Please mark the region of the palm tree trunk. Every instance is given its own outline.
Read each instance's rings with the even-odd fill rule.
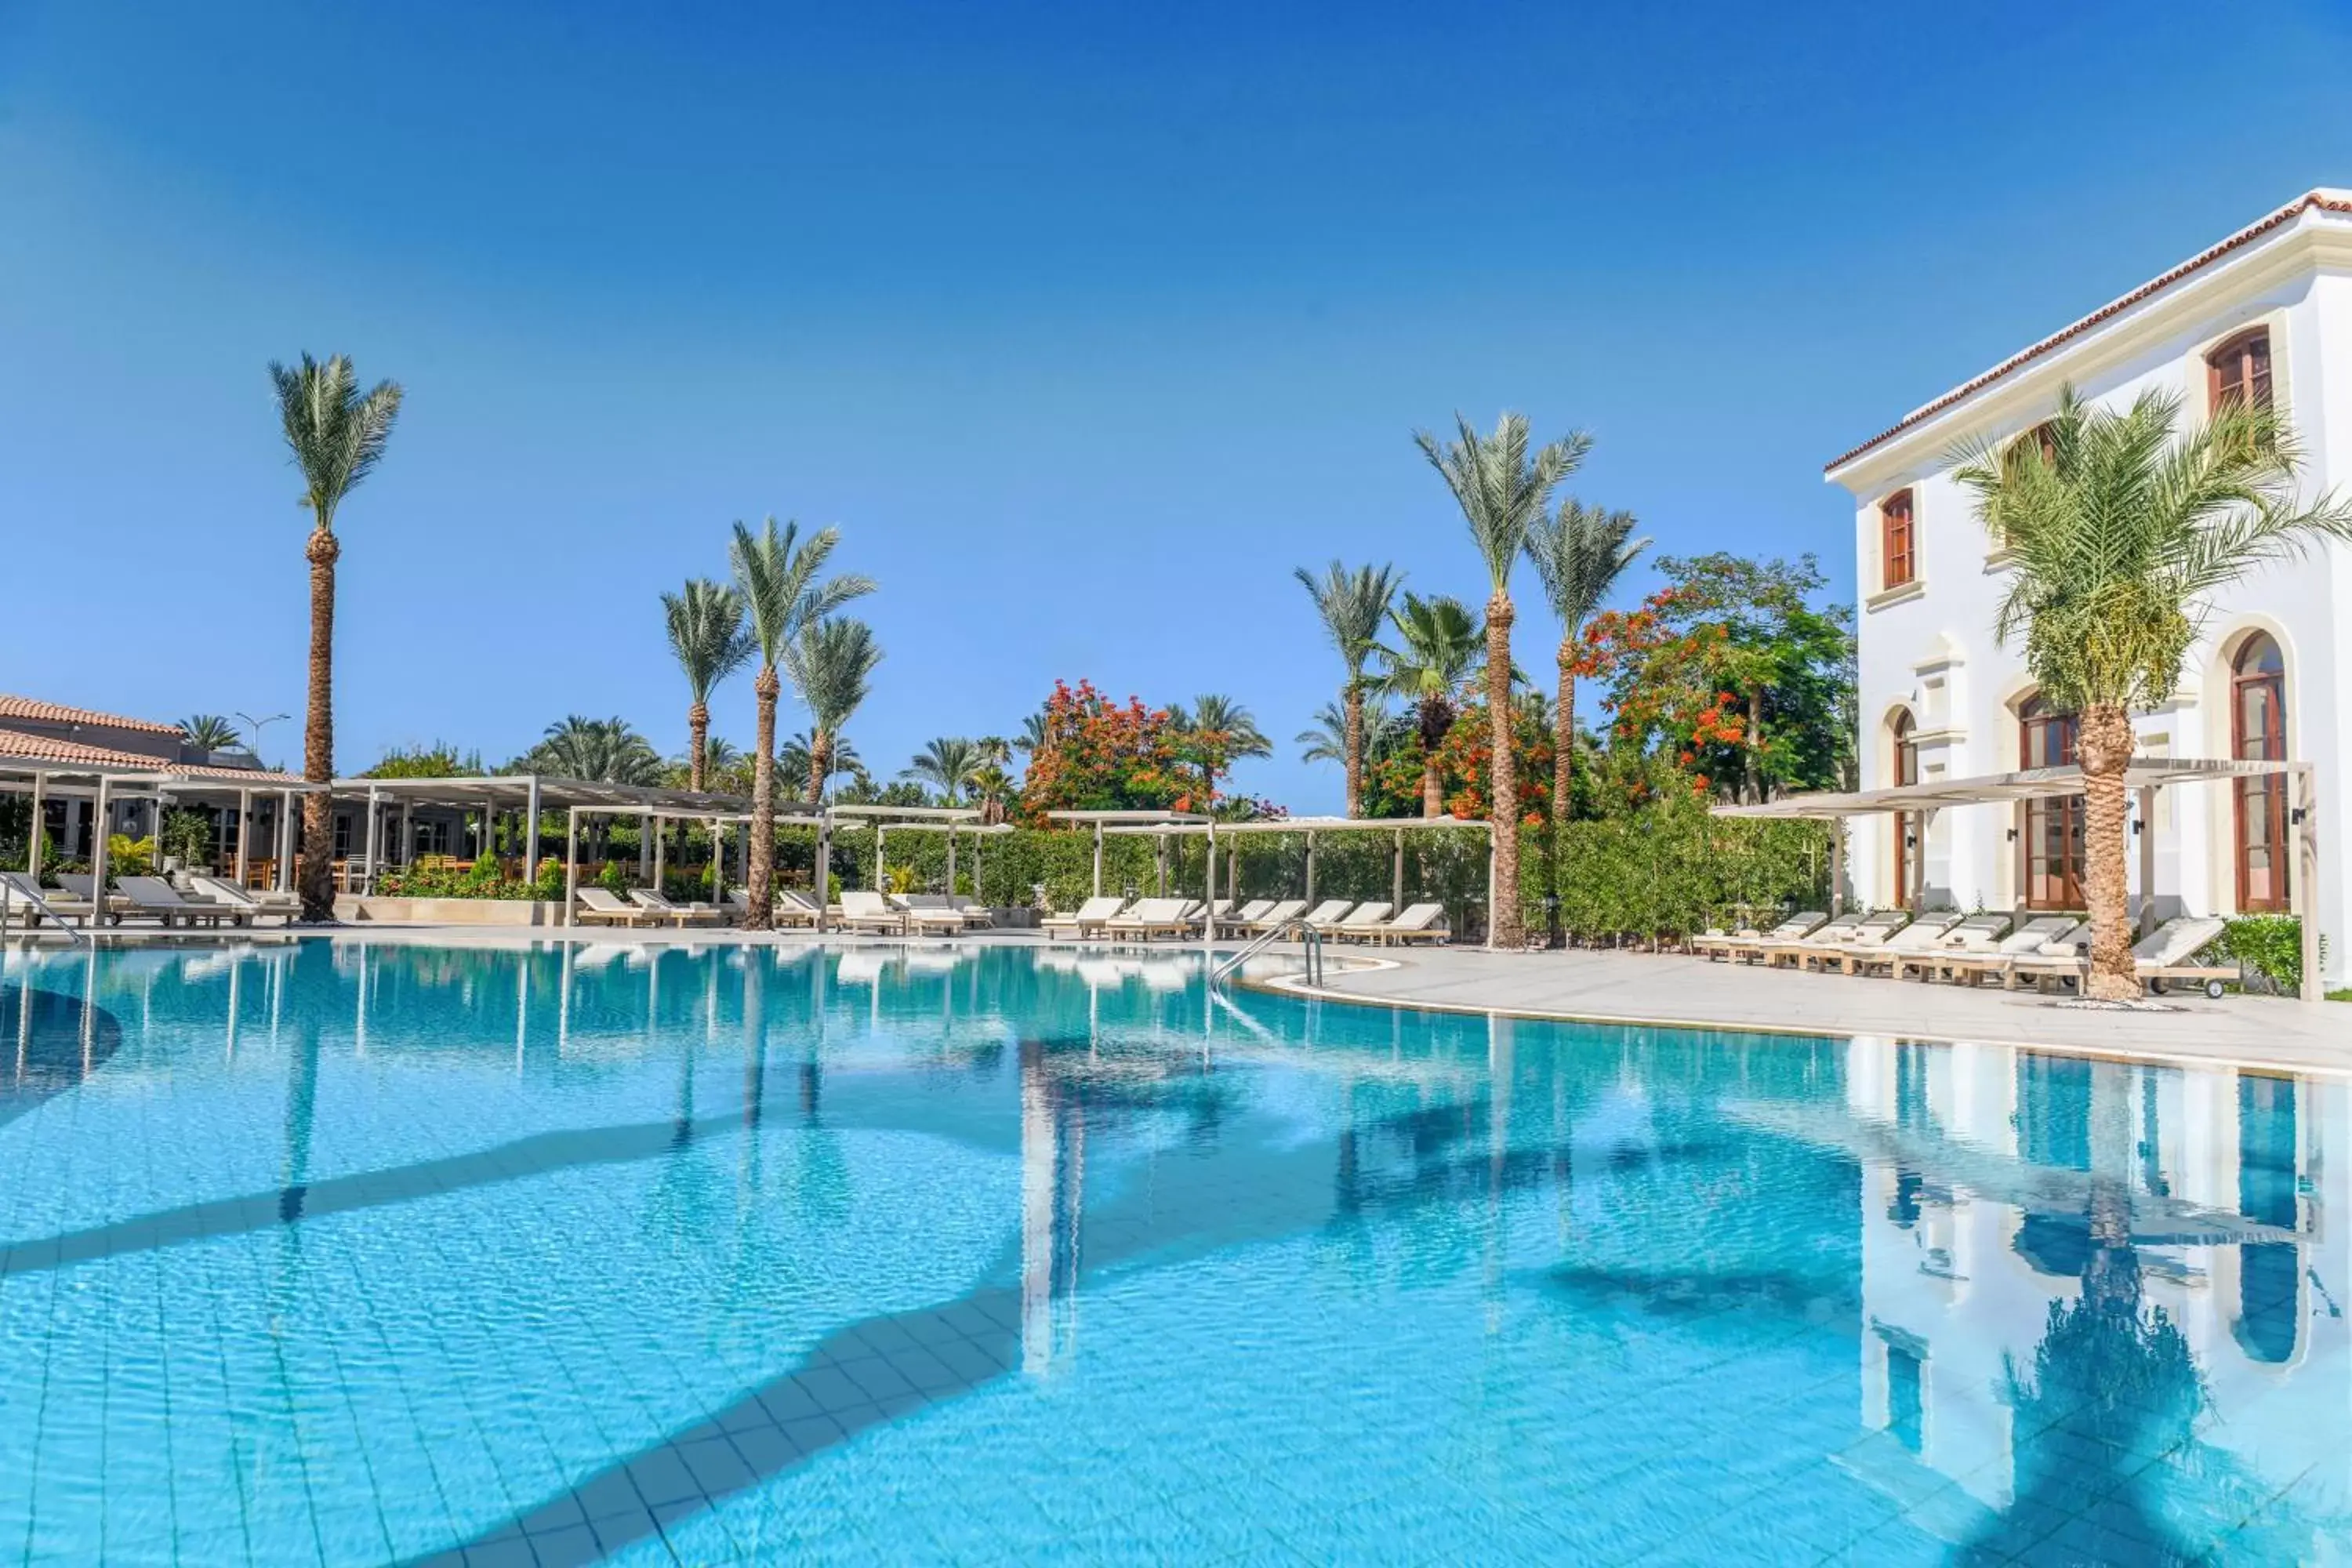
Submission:
[[[310,533],[305,552],[310,567],[310,643],[304,763],[304,778],[313,783],[325,784],[333,777],[332,647],[335,604],[335,569],[340,552],[339,541],[329,527],[318,526]],[[333,918],[331,797],[321,791],[304,795],[299,882],[302,918],[307,921],[330,921]]]
[[[751,838],[747,861],[748,907],[742,923],[743,929],[762,931],[772,929],[773,893],[773,789],[775,710],[782,682],[773,665],[764,665],[754,683],[757,710]]]
[[[806,799],[810,805],[822,805],[824,783],[829,774],[834,747],[830,735],[813,726],[811,731],[810,764]]]
[[[2103,1000],[2133,1000],[2139,994],[2127,910],[2126,823],[2126,772],[2134,752],[2134,736],[2127,711],[2118,706],[2091,705],[2083,710],[2077,750],[2084,784],[2084,889],[2094,931],[2084,994]]]
[[[698,699],[689,707],[689,789],[699,793],[705,788],[709,714],[707,703]]]
[[[1551,827],[1556,841],[1569,817],[1572,782],[1573,710],[1575,686],[1573,639],[1564,635],[1558,652],[1558,696],[1554,719],[1555,751],[1551,808]]]
[[[1493,742],[1491,816],[1495,867],[1489,929],[1489,945],[1501,951],[1523,948],[1525,938],[1518,889],[1519,840],[1513,746],[1513,715],[1509,688],[1511,668],[1510,635],[1516,611],[1507,591],[1496,589],[1486,605],[1488,704]]]
[[[1435,818],[1445,815],[1444,797],[1442,760],[1435,751],[1425,751],[1422,782],[1423,819]]]
[[[1764,799],[1760,770],[1763,689],[1760,684],[1748,694],[1747,731],[1743,739],[1743,769],[1746,801],[1759,805]]]
[[[1363,756],[1363,705],[1360,678],[1351,677],[1344,692],[1345,725],[1345,815],[1351,819],[1360,816]]]

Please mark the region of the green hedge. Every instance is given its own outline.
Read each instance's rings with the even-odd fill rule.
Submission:
[[[1547,930],[1546,895],[1558,887],[1560,925],[1570,938],[1585,943],[1678,942],[1699,931],[1729,923],[1743,912],[1827,905],[1835,863],[1835,831],[1819,822],[1727,820],[1710,817],[1702,807],[1674,803],[1624,816],[1571,822],[1559,843],[1555,868],[1549,834],[1530,829],[1524,838],[1520,884],[1523,915],[1532,933]]]
[[[2283,995],[2299,996],[2303,979],[2302,925],[2294,915],[2246,916],[2227,921],[2222,937],[2208,951],[2222,963],[2234,962],[2269,981]]]

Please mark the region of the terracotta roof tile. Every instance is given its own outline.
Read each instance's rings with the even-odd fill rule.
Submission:
[[[33,721],[108,728],[150,733],[179,735],[184,732],[180,725],[106,713],[11,695],[0,694],[0,720]]]
[[[0,728],[0,763],[10,758],[163,774],[194,779],[228,781],[257,787],[281,787],[304,782],[290,775],[271,772],[182,764],[148,755],[89,745],[79,742]]]
[[[2352,214],[2352,200],[2333,191],[2313,191],[2126,294],[2031,346],[1905,416],[1902,420],[1823,465],[1825,472],[1832,471],[1892,437],[1966,399],[1979,390],[2275,229],[2313,210]]]

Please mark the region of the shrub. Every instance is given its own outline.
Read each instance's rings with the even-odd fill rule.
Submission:
[[[193,810],[174,809],[163,813],[160,835],[162,855],[176,859],[183,868],[194,868],[209,864],[214,840],[213,822],[207,814]]]
[[[2301,921],[2292,915],[2268,915],[2236,918],[2226,921],[2223,934],[2210,951],[2223,963],[2234,962],[2270,983],[2271,986],[2287,995],[2300,995],[2303,975]]]

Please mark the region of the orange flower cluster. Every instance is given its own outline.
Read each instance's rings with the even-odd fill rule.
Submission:
[[[1165,708],[1149,708],[1132,695],[1122,704],[1112,701],[1084,679],[1075,687],[1058,680],[1045,707],[1045,738],[1032,753],[1020,801],[1021,814],[1034,825],[1051,809],[1204,809],[1215,800]]]

